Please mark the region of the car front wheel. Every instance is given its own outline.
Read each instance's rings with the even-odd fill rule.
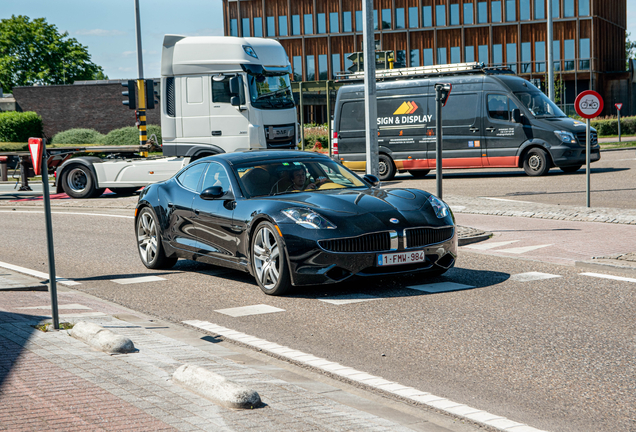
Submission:
[[[288,291],[291,284],[288,266],[287,266],[285,249],[274,225],[269,222],[263,222],[257,227],[252,240],[251,252],[254,275],[258,284],[262,291],[269,295],[281,295]]]
[[[144,207],[141,211],[136,223],[137,227],[136,231],[137,233],[138,251],[143,264],[148,268],[153,269],[168,269],[174,266],[178,259],[177,257],[167,257],[163,248],[158,220],[154,212],[148,207]]]

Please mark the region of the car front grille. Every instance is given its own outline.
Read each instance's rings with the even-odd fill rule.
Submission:
[[[421,247],[446,241],[452,238],[454,233],[454,227],[446,227],[444,228],[417,228],[405,229],[404,235],[405,243],[405,248]]]
[[[321,240],[318,242],[321,248],[330,252],[374,252],[387,251],[392,249],[392,234],[396,233],[387,231],[377,233],[367,234],[355,237],[325,240]]]
[[[584,131],[582,132],[577,132],[576,136],[580,144],[581,145],[585,146],[586,144],[586,132]],[[591,146],[592,146],[596,145],[598,141],[597,137],[597,133],[591,131],[590,134],[590,142]]]

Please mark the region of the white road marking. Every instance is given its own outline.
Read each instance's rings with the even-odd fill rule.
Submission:
[[[72,212],[66,212],[52,211],[51,214],[64,214],[77,215],[96,216],[100,216],[120,218],[125,218],[134,219],[134,216],[117,215],[109,214],[90,213]],[[24,211],[18,210],[14,211],[0,210],[0,213],[24,213],[43,214],[43,211]]]
[[[67,304],[65,305],[58,305],[58,309],[61,310],[92,310],[92,308],[79,304]],[[45,306],[22,307],[16,308],[17,309],[42,309],[44,310],[49,309],[51,308],[50,304]]]
[[[381,299],[383,297],[379,297],[365,294],[350,294],[346,295],[325,297],[317,299],[323,302],[332,304],[337,305],[349,304]]]
[[[539,245],[523,247],[514,248],[506,249],[500,249],[495,252],[503,252],[515,254],[520,254],[536,250],[542,248],[552,246],[552,244],[546,244],[544,245]]]
[[[533,202],[516,200],[499,198],[489,197],[481,197],[479,198],[485,199],[498,201],[513,202],[522,203],[526,203],[537,204]]]
[[[161,277],[155,276],[145,276],[141,277],[130,278],[114,279],[110,281],[112,282],[123,285],[128,284],[150,282],[166,280],[166,279]]]
[[[258,304],[260,305],[255,305],[242,307],[230,308],[218,310],[214,310],[216,312],[234,317],[238,317],[245,316],[263,314],[280,312],[284,312],[286,310],[263,304]]]
[[[618,276],[602,274],[594,273],[581,273],[580,275],[588,276],[592,277],[608,279],[620,281],[623,281],[636,283],[636,279]]]
[[[501,431],[543,432],[535,428],[462,404],[410,387],[359,371],[355,369],[293,349],[239,332],[206,321],[190,320],[182,323],[211,333],[251,346],[292,361],[310,365],[329,374],[344,378],[350,381],[392,394],[408,400],[426,405],[491,427]]]
[[[479,250],[487,250],[503,246],[514,243],[520,241],[518,240],[514,240],[512,241],[489,242],[488,242],[473,244],[472,244],[464,246],[462,247],[467,248]]]
[[[14,265],[8,263],[0,262],[0,266],[7,269],[12,270],[39,278],[44,279],[49,279],[49,274],[18,266]],[[56,277],[56,282],[67,286],[71,286],[80,285],[81,283],[57,276]]]
[[[425,292],[430,293],[435,293],[455,291],[475,288],[475,286],[466,285],[452,282],[442,282],[438,283],[424,284],[412,286],[407,286],[406,288]]]
[[[511,276],[509,280],[521,282],[525,282],[555,278],[560,278],[563,276],[537,272],[529,272],[525,273],[517,274]]]
[[[452,205],[451,210],[460,212],[464,210],[465,210],[466,206],[456,205],[458,206],[453,206]]]

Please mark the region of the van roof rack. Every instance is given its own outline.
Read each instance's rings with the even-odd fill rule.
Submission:
[[[460,74],[483,73],[494,74],[492,73],[514,74],[509,68],[504,66],[494,67],[486,67],[482,62],[471,62],[467,63],[462,63],[401,68],[376,70],[376,79],[401,79],[430,76],[451,75]],[[359,81],[364,80],[364,70],[358,72],[354,72],[339,74],[340,81]]]

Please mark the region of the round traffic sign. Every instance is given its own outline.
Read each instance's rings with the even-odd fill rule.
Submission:
[[[602,112],[604,104],[602,98],[599,93],[591,90],[587,90],[579,94],[576,99],[574,104],[576,112],[583,118],[590,119],[598,116]]]

